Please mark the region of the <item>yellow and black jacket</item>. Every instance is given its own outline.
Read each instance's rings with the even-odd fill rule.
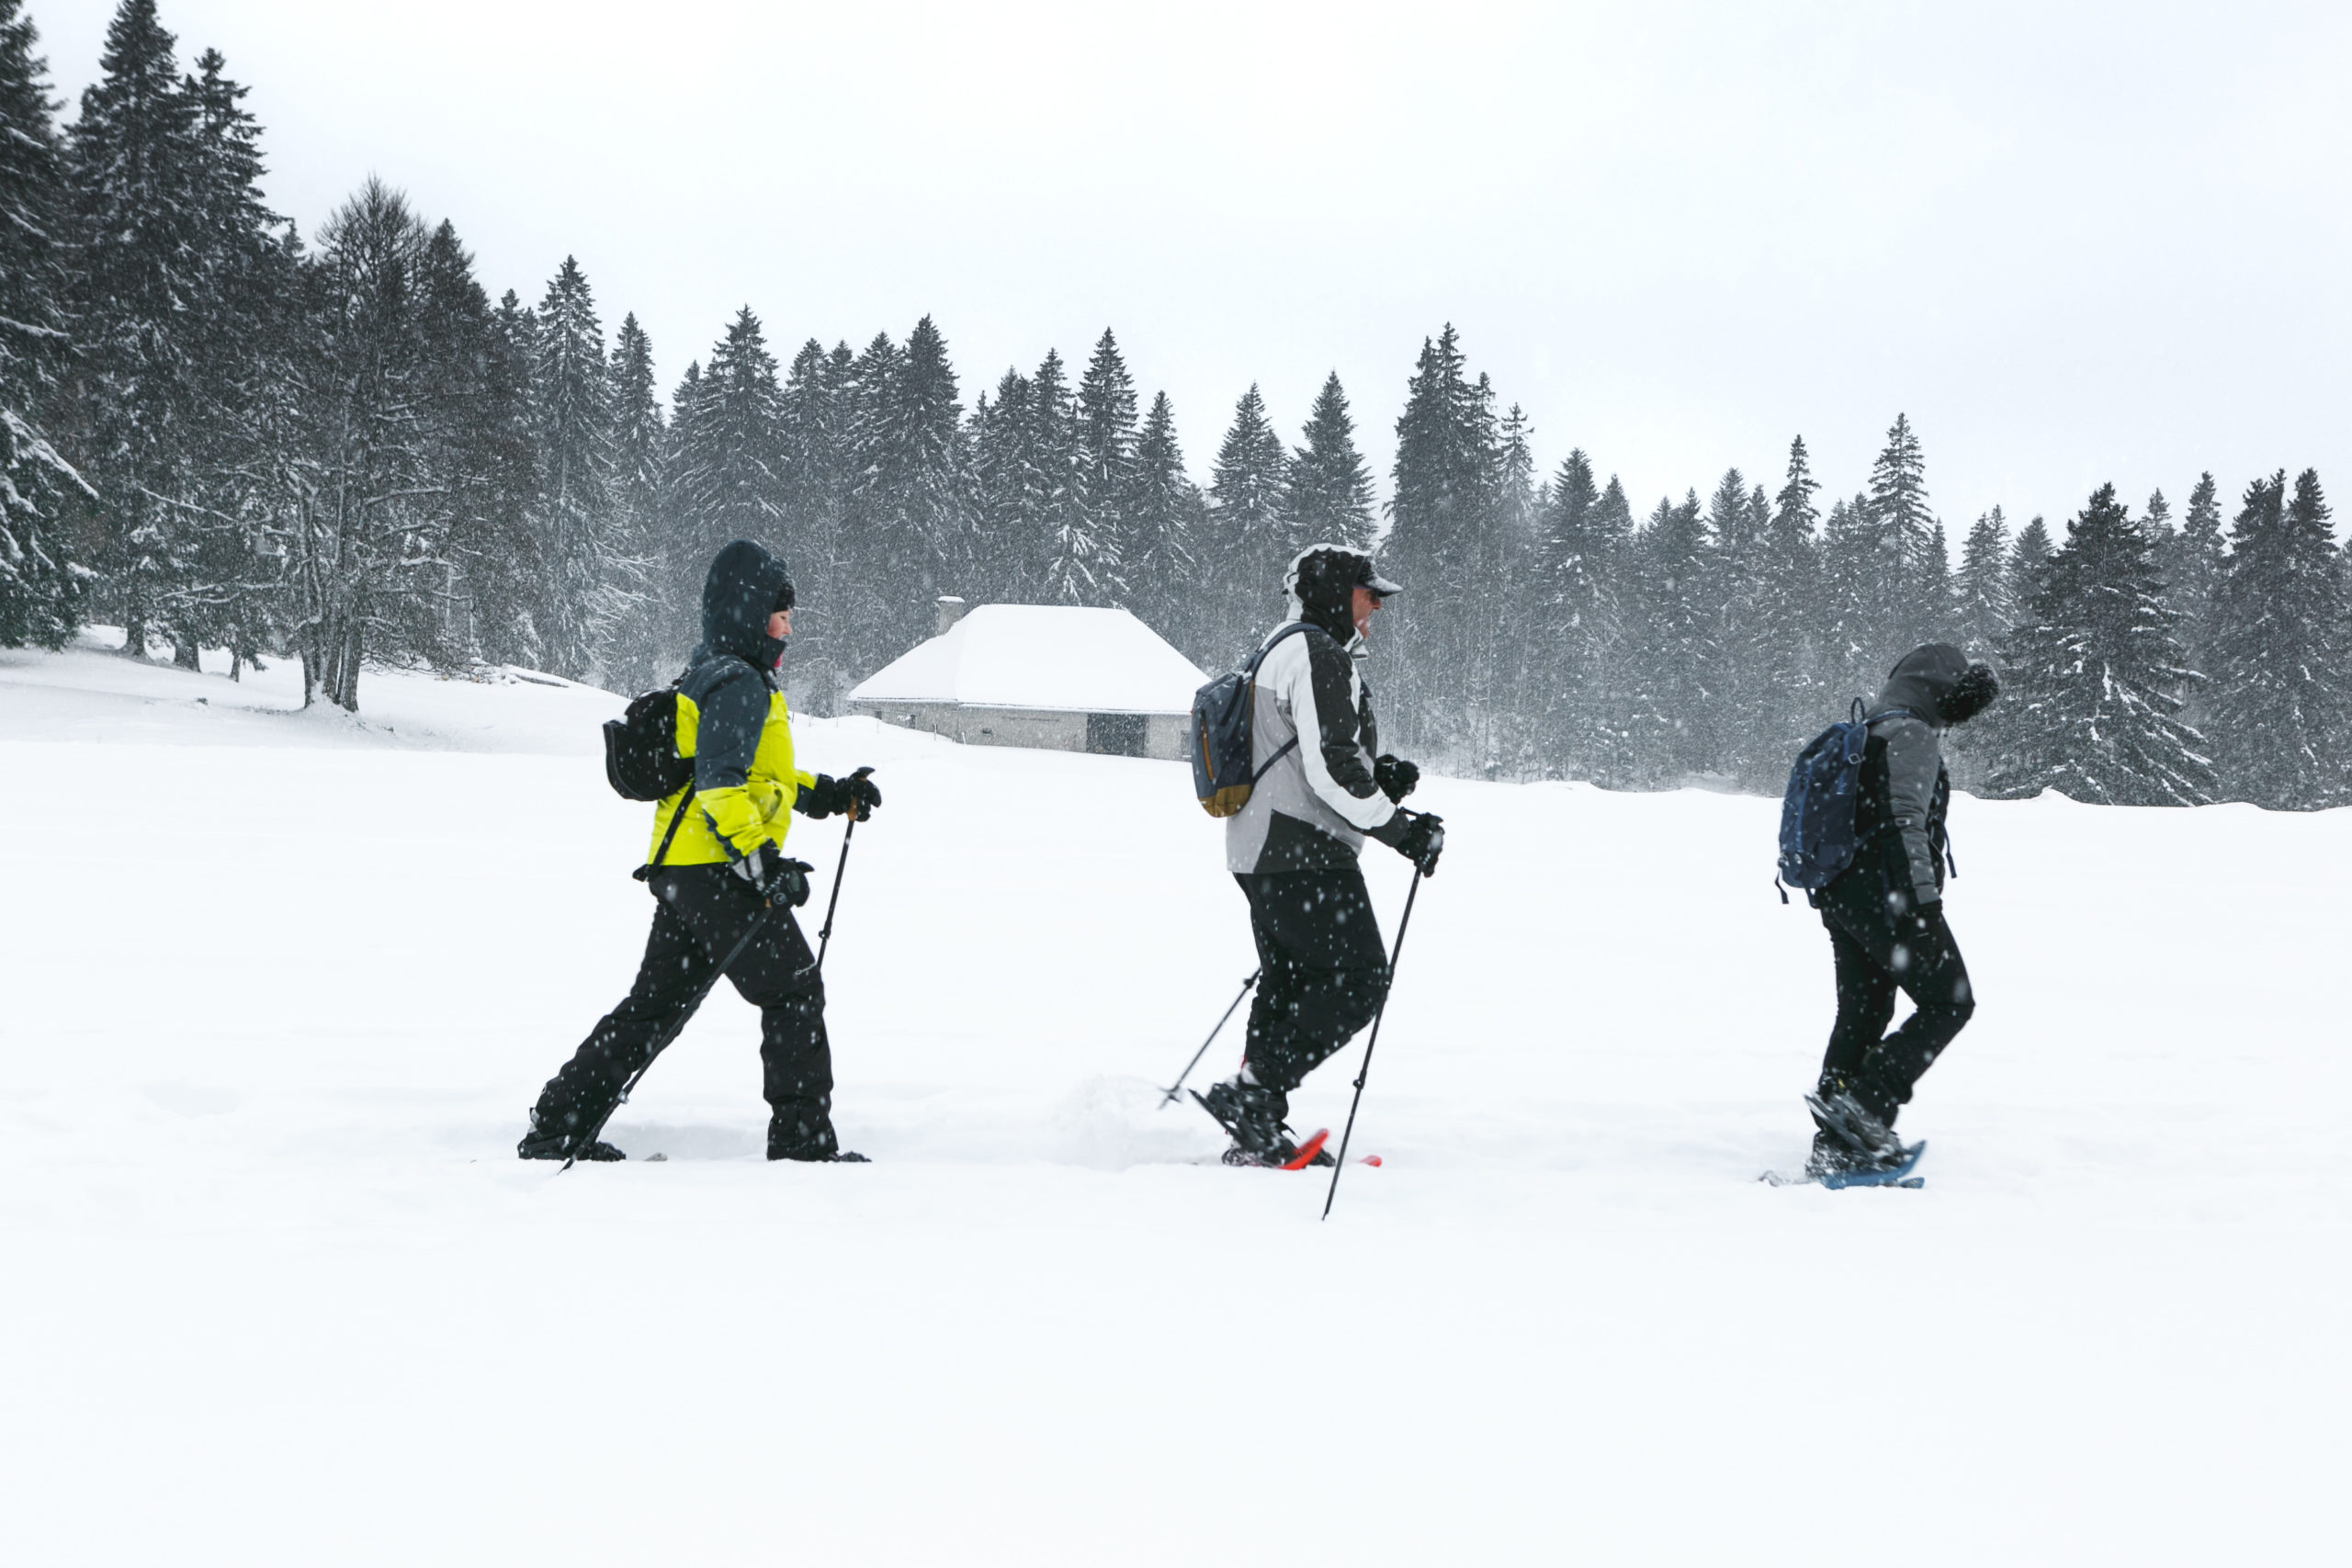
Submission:
[[[788,603],[789,581],[783,563],[753,542],[738,540],[718,554],[706,581],[703,606],[704,637],[678,690],[676,731],[679,755],[694,758],[693,797],[662,863],[672,867],[731,863],[755,852],[763,842],[783,845],[794,808],[815,818],[830,815],[831,783],[796,767],[787,702],[775,682],[785,644],[767,636],[767,620],[780,600]],[[685,786],[656,806],[648,860],[656,853],[688,793]]]

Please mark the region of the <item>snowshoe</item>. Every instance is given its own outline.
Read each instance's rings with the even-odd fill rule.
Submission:
[[[1839,1168],[1825,1170],[1816,1179],[1826,1188],[1835,1190],[1850,1187],[1884,1186],[1917,1189],[1924,1186],[1924,1179],[1911,1174],[1919,1162],[1926,1145],[1923,1141],[1900,1149],[1893,1159],[1875,1161],[1856,1161]]]
[[[769,1147],[768,1159],[787,1159],[802,1166],[869,1166],[874,1163],[854,1149],[832,1148],[832,1141],[829,1137],[823,1147],[808,1147],[780,1152],[775,1147]]]
[[[567,1161],[573,1159],[605,1162],[625,1160],[626,1155],[616,1146],[599,1139],[575,1150],[570,1134],[560,1132],[540,1133],[534,1131],[518,1143],[517,1153],[522,1159]]]
[[[1329,1134],[1328,1128],[1313,1133],[1304,1143],[1294,1145],[1286,1136],[1273,1151],[1255,1152],[1245,1149],[1238,1144],[1225,1152],[1221,1162],[1233,1167],[1296,1170],[1315,1167],[1329,1168],[1337,1162],[1326,1146]]]

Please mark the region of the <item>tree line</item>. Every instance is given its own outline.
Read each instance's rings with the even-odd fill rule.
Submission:
[[[662,400],[650,339],[631,314],[607,337],[589,278],[567,257],[534,304],[486,290],[458,232],[372,178],[307,240],[262,199],[260,131],[217,51],[183,73],[153,0],[123,0],[74,123],[62,129],[20,0],[0,4],[0,641],[61,646],[88,619],[119,622],[130,652],[299,658],[310,698],[356,709],[366,663],[523,664],[629,691],[669,678],[693,642],[702,565],[730,537],[760,538],[786,556],[801,592],[789,676],[799,705],[830,714],[855,682],[929,634],[933,599],[1125,605],[1210,670],[1237,663],[1278,615],[1281,564],[1309,542],[1375,545],[1408,592],[1385,614],[1378,706],[1396,742],[1462,772],[1652,788],[1695,781],[1776,791],[1794,750],[1918,640],[1952,639],[1999,667],[2008,694],[1957,750],[1963,785],[2148,805],[2239,799],[2304,808],[2342,803],[2352,789],[2346,571],[2316,473],[2256,479],[2226,528],[2216,480],[2200,476],[2178,523],[2160,492],[2134,517],[2105,486],[2055,535],[2041,516],[2014,531],[1997,507],[1968,527],[1954,564],[1915,430],[1898,414],[1863,488],[1826,506],[1800,437],[1776,491],[1739,472],[1643,510],[1580,449],[1539,472],[1529,416],[1472,371],[1452,327],[1426,341],[1407,384],[1388,504],[1379,509],[1345,389],[1328,378],[1295,445],[1280,434],[1254,386],[1240,398],[1203,485],[1192,479],[1167,395],[1144,400],[1109,329],[1076,369],[1056,351],[966,400],[944,335],[930,318],[858,348],[808,340],[783,363],[748,306]]]

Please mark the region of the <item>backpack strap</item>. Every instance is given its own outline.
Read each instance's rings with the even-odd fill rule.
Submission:
[[[682,823],[685,812],[695,797],[698,786],[690,776],[684,793],[651,861],[631,874],[639,881],[648,881],[652,873],[662,865]],[[691,671],[683,671],[671,686],[673,698],[683,694],[683,686]]]
[[[1301,621],[1285,624],[1275,631],[1250,659],[1245,671],[1249,678],[1252,716],[1254,719],[1254,687],[1259,666],[1264,658],[1281,642],[1288,637],[1309,629],[1311,623]],[[1252,772],[1249,781],[1252,789],[1278,761],[1299,745],[1299,738],[1295,730],[1294,736],[1267,759],[1266,762]]]
[[[1278,628],[1252,656],[1244,671],[1253,683],[1261,662],[1276,646],[1289,636],[1310,629],[1311,622],[1299,621],[1288,623]]]
[[[632,873],[633,877],[645,882],[664,862],[682,823],[684,816],[695,796],[697,786],[690,781],[651,861]]]

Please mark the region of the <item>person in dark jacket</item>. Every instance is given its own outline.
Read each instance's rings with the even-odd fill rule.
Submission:
[[[1940,752],[1945,730],[1981,713],[1998,694],[1994,671],[1947,643],[1915,648],[1896,664],[1872,708],[1856,809],[1859,852],[1852,865],[1812,898],[1832,940],[1838,1010],[1815,1093],[1806,1098],[1818,1129],[1809,1170],[1815,1175],[1894,1168],[1910,1157],[1892,1129],[1917,1081],[1972,1017],[1976,997],[1942,907],[1950,781]],[[1899,1028],[1887,1034],[1898,989],[1910,996],[1915,1010]]]
[[[1296,1153],[1286,1124],[1288,1092],[1373,1019],[1387,991],[1388,963],[1358,861],[1365,838],[1378,839],[1415,862],[1420,875],[1433,874],[1442,845],[1442,818],[1400,806],[1418,783],[1417,765],[1381,752],[1371,696],[1360,672],[1370,619],[1399,587],[1378,575],[1368,554],[1340,545],[1315,545],[1298,554],[1284,573],[1290,617],[1269,637],[1256,676],[1251,723],[1255,784],[1244,807],[1227,820],[1227,865],[1248,901],[1261,968],[1240,1072],[1195,1098],[1232,1137],[1228,1164],[1286,1164]]]
[[[784,562],[753,542],[738,540],[719,551],[708,571],[703,595],[703,638],[677,688],[677,748],[695,762],[690,781],[656,806],[646,880],[658,903],[639,973],[628,997],[598,1023],[540,1096],[517,1152],[527,1159],[621,1159],[622,1152],[596,1137],[629,1079],[682,1028],[718,964],[733,953],[725,976],[761,1013],[764,1095],[771,1107],[766,1153],[770,1159],[860,1161],[864,1156],[840,1150],[830,1113],[832,1081],[821,976],[792,909],[808,898],[808,865],[782,853],[793,811],[816,819],[842,812],[864,820],[881,801],[865,769],[842,781],[800,771],[795,765],[788,710],[775,676],[789,634],[795,592]]]

